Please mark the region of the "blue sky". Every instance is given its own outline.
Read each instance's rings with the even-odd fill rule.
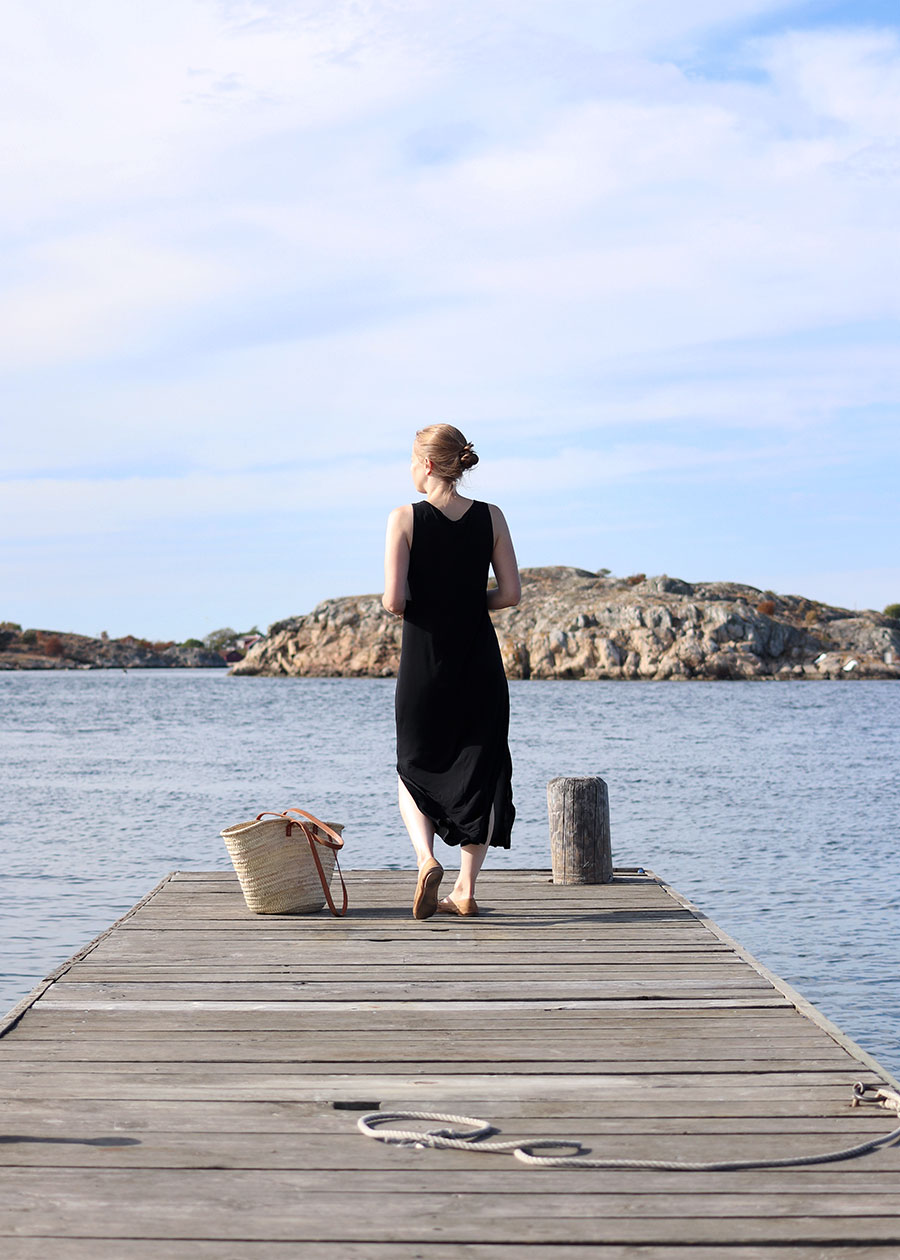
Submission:
[[[158,0],[153,6],[18,2],[4,13],[6,66],[0,91],[2,444],[0,448],[0,617],[43,628],[181,638],[306,612],[323,597],[380,590],[384,517],[409,496],[408,455],[414,429],[436,420],[459,424],[483,457],[469,490],[505,507],[522,565],[560,564],[699,579],[733,579],[862,609],[900,600],[898,483],[900,134],[900,20],[895,3],[780,3],[768,0],[309,0]]]

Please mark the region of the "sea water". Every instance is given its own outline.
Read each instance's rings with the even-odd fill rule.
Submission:
[[[616,865],[646,867],[666,879],[893,1071],[900,1071],[900,937],[897,857],[900,834],[900,682],[661,682],[512,682],[511,744],[518,815],[510,852],[491,850],[490,868],[549,866],[546,782],[557,775],[601,775],[609,786],[613,854]],[[0,962],[0,1012],[9,1008],[51,969],[111,923],[172,869],[228,868],[219,830],[264,810],[297,805],[345,824],[345,867],[411,868],[411,853],[397,812],[393,735],[393,681],[237,678],[220,671],[163,670],[0,673],[0,886],[4,924]]]

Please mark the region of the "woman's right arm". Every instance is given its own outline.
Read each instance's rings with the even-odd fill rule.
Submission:
[[[407,583],[412,532],[413,514],[411,505],[405,505],[392,511],[388,519],[385,549],[385,586],[382,604],[386,610],[398,616],[402,616],[406,603]]]

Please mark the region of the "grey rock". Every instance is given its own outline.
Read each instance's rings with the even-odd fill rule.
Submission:
[[[883,617],[877,623],[872,621],[871,616],[878,617],[878,613],[867,617],[835,618],[827,621],[827,636],[833,646],[844,650],[865,655],[883,655],[889,651],[900,652],[900,629],[895,629],[896,623],[892,625],[890,619]]]
[[[672,578],[667,575],[649,578],[634,587],[636,591],[651,593],[668,593],[689,596],[695,594],[695,588],[689,583],[676,578]]]
[[[855,615],[796,596],[782,596],[732,582],[690,583],[664,576],[637,583],[572,567],[556,566],[522,570],[522,604],[493,614],[504,666],[511,679],[607,679],[900,678],[900,626],[878,613]],[[402,620],[384,612],[378,594],[326,600],[310,613],[276,622],[232,672],[236,674],[292,674],[310,676],[393,676],[398,665]],[[764,600],[774,605],[774,613],[758,611]]]

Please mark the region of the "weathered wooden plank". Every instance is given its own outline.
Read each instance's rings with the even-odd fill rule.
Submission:
[[[479,883],[487,889],[496,890],[513,897],[520,888],[530,890],[537,886],[552,885],[553,877],[551,868],[509,868],[501,870],[487,870],[482,873]],[[342,867],[346,881],[360,887],[365,886],[379,887],[396,892],[397,888],[416,883],[413,866],[395,869],[380,868],[374,869],[348,867],[342,858]],[[214,871],[177,871],[171,875],[174,891],[190,895],[195,888],[233,890],[238,888],[237,877],[230,868]],[[613,889],[620,891],[631,888],[644,889],[647,878],[633,873],[629,874],[621,868],[615,868]],[[448,873],[459,864],[451,861],[445,865]],[[590,892],[588,888],[582,888],[581,892]]]
[[[710,1004],[687,1009],[683,1003],[574,1003],[558,1005],[525,1002],[504,1004],[466,1003],[159,1003],[166,1015],[165,1028],[174,1031],[281,1031],[326,1032],[361,1028],[360,1012],[365,1012],[365,1027],[370,1033],[447,1030],[447,1014],[478,1011],[481,1032],[504,1034],[526,1030],[533,1036],[536,1014],[540,1017],[542,1037],[587,1034],[596,1037],[651,1037],[655,1040],[725,1038],[756,1040],[776,1037],[821,1042],[823,1031],[807,1021],[797,1019],[795,1009],[782,1000],[775,1003]],[[124,1006],[105,1002],[81,1007],[76,1003],[34,1007],[16,1029],[17,1037],[64,1035],[69,1029],[88,1029],[106,1036],[121,1028],[124,1035],[161,1027],[156,1004],[132,1003]]]
[[[130,928],[102,941],[85,961],[113,958],[118,953],[136,958],[157,948],[176,954],[180,943],[188,944],[199,955],[218,946],[251,956],[258,954],[271,958],[272,943],[283,942],[283,924],[280,920],[271,931],[268,922],[246,923],[242,932],[233,931],[224,941],[217,925],[186,926],[183,917],[180,926],[174,923],[157,929],[142,924],[139,918]],[[655,953],[667,958],[680,953],[694,953],[704,960],[711,955],[733,955],[735,951],[699,931],[661,929],[650,936],[645,932],[623,928],[581,935],[577,939],[559,932],[555,937],[560,956],[570,960],[592,952],[607,956],[642,957]],[[393,933],[365,933],[357,926],[355,933],[348,927],[346,936],[327,940],[329,950],[336,955],[354,958],[361,938],[375,954],[390,958],[403,957],[414,959],[419,946],[419,937],[405,931]],[[442,944],[455,957],[477,957],[483,954],[520,957],[533,949],[531,938],[488,930],[481,936],[445,935]],[[545,941],[550,934],[545,932],[540,935]]]
[[[838,1107],[848,1098],[848,1078],[786,1073],[704,1077],[701,1084],[679,1075],[657,1076],[649,1083],[646,1076],[496,1072],[479,1076],[444,1073],[366,1070],[336,1074],[276,1070],[277,1064],[253,1071],[205,1063],[201,1068],[188,1064],[173,1072],[149,1064],[132,1071],[125,1067],[94,1072],[60,1070],[54,1065],[46,1071],[5,1069],[0,1076],[0,1085],[11,1098],[42,1096],[51,1087],[57,1098],[284,1099],[318,1101],[330,1106],[334,1101],[377,1100],[383,1104],[466,1113],[475,1099],[483,1103],[512,1098],[532,1101],[563,1100],[583,1103],[590,1096],[605,1093],[618,1101],[642,1099],[650,1107],[649,1092],[660,1097],[677,1094],[680,1106],[695,1101],[766,1104],[802,1089],[807,1101]]]
[[[201,1137],[205,1135],[258,1133],[266,1135],[356,1134],[356,1114],[312,1103],[267,1100],[263,1102],[230,1100],[194,1101],[97,1099],[67,1100],[28,1098],[4,1101],[4,1132],[68,1139],[115,1135],[145,1137],[152,1142],[158,1134],[171,1133]],[[512,1099],[493,1103],[490,1119],[501,1126],[504,1135],[524,1132],[554,1136],[566,1134],[575,1136],[661,1134],[673,1136],[762,1134],[770,1141],[783,1135],[832,1135],[835,1146],[885,1134],[892,1124],[891,1116],[881,1111],[851,1109],[845,1097],[836,1108],[808,1108],[800,1098],[789,1112],[790,1099],[770,1106],[771,1114],[747,1113],[736,1107],[731,1115],[721,1101],[678,1105],[678,1114],[664,1113],[661,1106],[649,1114],[639,1101],[618,1106],[613,1115],[610,1101],[588,1099],[582,1104],[551,1104]],[[860,1160],[843,1170],[866,1172],[869,1160]],[[368,1151],[369,1143],[361,1143],[358,1149]],[[400,1149],[378,1146],[379,1150]]]
[[[214,939],[202,946],[191,940],[171,941],[154,937],[136,947],[132,932],[123,949],[121,941],[116,950],[100,947],[82,964],[85,974],[91,977],[97,969],[108,970],[151,967],[156,971],[184,967],[187,955],[193,970],[220,969],[226,964],[254,969],[304,965],[304,959],[293,953],[280,959],[268,940],[256,940],[224,949]],[[676,966],[735,967],[741,963],[721,946],[704,950],[677,945],[665,950],[625,948],[618,944],[603,948],[560,948],[551,965],[556,968],[637,967],[671,968]],[[533,949],[514,951],[500,943],[489,942],[475,948],[471,944],[452,943],[443,951],[446,965],[469,967],[534,966]],[[418,949],[400,942],[377,947],[368,942],[366,946],[367,957],[372,966],[423,968],[428,965],[422,962]],[[333,966],[347,967],[360,966],[358,945],[330,950]]]
[[[151,1048],[138,1054],[126,1048],[83,1050],[81,1056],[61,1054],[4,1058],[0,1064],[0,1082],[20,1071],[58,1070],[60,1063],[73,1072],[123,1073],[148,1067],[159,1074],[207,1064],[211,1076],[223,1071],[264,1071],[271,1074],[301,1070],[308,1075],[332,1074],[359,1075],[415,1071],[450,1076],[470,1072],[471,1055],[460,1066],[445,1058],[430,1058],[409,1047],[396,1046],[393,1054],[371,1048],[371,1039],[362,1038],[344,1048],[345,1058],[321,1061],[317,1055],[301,1052],[298,1056],[265,1054],[253,1049],[242,1054],[231,1047],[219,1049],[157,1051]],[[815,1084],[841,1084],[859,1076],[861,1070],[837,1055],[813,1060],[808,1058],[708,1059],[699,1061],[689,1056],[682,1060],[584,1056],[573,1058],[570,1054],[535,1058],[544,1049],[532,1047],[502,1057],[503,1070],[509,1075],[605,1075],[654,1076],[654,1085],[661,1075],[692,1078],[701,1073],[721,1081],[736,1075],[770,1074],[774,1078],[789,1075],[792,1083],[801,1078]]]
[[[708,1060],[772,1061],[775,1057],[808,1066],[813,1056],[833,1063],[848,1064],[847,1052],[836,1046],[830,1048],[811,1038],[784,1039],[768,1038],[745,1042],[739,1037],[712,1037],[708,1040],[682,1038],[663,1044],[657,1036],[609,1032],[604,1035],[561,1028],[540,1047],[546,1060],[579,1058],[592,1061],[603,1056],[638,1058],[659,1063],[704,1062]],[[64,1057],[74,1060],[102,1057],[106,1046],[122,1057],[168,1058],[196,1051],[203,1057],[222,1053],[207,1030],[169,1028],[156,1040],[149,1019],[139,1027],[111,1026],[102,1038],[84,1039],[84,1027],[61,1029],[54,1035],[45,1029],[36,1036],[24,1033],[2,1056],[7,1061],[43,1062]],[[534,1057],[535,1043],[522,1028],[470,1038],[443,1036],[439,1029],[382,1029],[377,1038],[355,1035],[354,1059],[393,1056],[415,1044],[418,1052],[437,1059],[459,1059],[467,1052],[471,1060]],[[230,1030],[223,1042],[234,1059],[256,1054],[262,1059],[306,1059],[331,1060],[346,1052],[348,1036],[322,1031],[286,1030],[279,1028],[259,1031]]]
[[[462,928],[440,926],[429,920],[422,921],[413,929],[419,936],[411,938],[406,932],[395,934],[406,943],[439,935],[444,942],[464,941],[468,943],[507,942],[520,936],[522,928],[528,928],[530,942],[540,942],[541,947],[571,946],[575,939],[583,944],[596,941],[622,943],[649,939],[646,930],[635,926],[633,920],[627,925],[610,922],[580,927],[577,936],[567,931],[560,917],[544,925],[530,916],[522,922],[503,926],[478,918]],[[317,938],[312,929],[300,930],[297,919],[267,917],[265,921],[249,919],[196,920],[193,926],[177,915],[133,924],[123,924],[120,930],[125,934],[162,933],[168,931],[187,934],[232,933],[239,939],[251,939],[268,932],[280,939],[286,937],[304,944]],[[653,940],[660,945],[670,942],[698,945],[709,941],[695,924],[667,922],[653,931]],[[365,929],[358,919],[348,923],[338,940],[371,942],[371,926]],[[385,928],[394,929],[400,920],[397,911],[385,912]]]
[[[850,1110],[846,1089],[811,1092],[782,1090],[770,1098],[738,1098],[727,1096],[686,1097],[681,1091],[655,1091],[650,1109],[646,1091],[637,1091],[623,1097],[607,1092],[574,1097],[524,1098],[511,1092],[505,1097],[470,1096],[465,1100],[466,1112],[493,1122],[508,1120],[547,1120],[559,1125],[592,1120],[628,1125],[628,1131],[652,1112],[653,1121],[694,1123],[698,1119],[717,1120],[726,1125],[763,1118],[777,1133],[780,1122],[837,1120],[843,1122],[859,1114],[860,1133],[870,1134],[871,1119]],[[283,1098],[274,1093],[261,1099],[244,1098],[220,1091],[207,1098],[144,1096],[139,1092],[133,1098],[88,1096],[56,1097],[56,1105],[61,1114],[111,1106],[121,1109],[123,1116],[136,1111],[148,1117],[174,1108],[184,1115],[204,1116],[204,1125],[212,1123],[210,1116],[234,1114],[233,1109],[286,1108],[298,1116],[322,1116],[352,1102],[354,1110],[368,1110],[370,1101],[361,1102],[359,1088],[343,1098]],[[418,1096],[382,1100],[391,1110],[409,1108],[446,1110],[446,1099]],[[44,1093],[23,1091],[21,1096],[4,1099],[4,1108],[41,1108],[45,1101],[47,1083],[42,1083]]]
[[[439,990],[425,999],[417,999],[416,994],[396,991],[390,996],[378,996],[368,1001],[353,993],[324,1000],[311,994],[307,1003],[298,994],[276,999],[255,1000],[243,994],[230,998],[199,997],[195,994],[165,997],[149,996],[142,1002],[139,995],[117,998],[114,992],[102,997],[83,998],[77,992],[71,997],[62,993],[46,1002],[46,1010],[70,1017],[80,1015],[86,1017],[95,1012],[119,1012],[123,1015],[178,1012],[217,1013],[264,1012],[279,1016],[279,1027],[291,1026],[280,1022],[280,1017],[303,1011],[309,1012],[311,1026],[315,1026],[315,1018],[358,1012],[408,1018],[416,1005],[428,1006],[428,1015],[456,1012],[464,1023],[468,1012],[470,1024],[488,1009],[495,1013],[487,998],[482,996],[469,1001],[443,996]],[[554,1013],[571,1012],[585,1018],[603,1016],[615,1017],[635,1013],[643,1017],[654,1013],[678,1015],[695,1009],[703,1019],[717,1012],[784,1011],[790,1005],[776,996],[741,996],[725,994],[714,997],[701,993],[694,996],[664,996],[657,994],[556,999],[556,1005],[543,998],[531,999],[508,997],[502,999],[502,1013],[514,1018],[522,1012]]]
[[[675,985],[721,989],[769,989],[759,977],[748,977],[745,969],[721,964],[708,968],[695,964],[667,967],[619,966],[585,967],[510,965],[434,966],[342,965],[339,970],[322,962],[317,965],[292,964],[228,968],[225,982],[220,968],[187,966],[181,968],[149,966],[145,969],[96,966],[79,971],[78,976],[63,976],[57,983],[58,991],[68,991],[77,986],[172,986],[241,985],[254,986],[329,984],[426,984],[434,987],[461,984],[496,987],[519,985],[563,990],[570,985],[662,985],[670,982]]]
[[[549,911],[561,906],[571,908],[633,905],[648,910],[663,908],[674,915],[681,911],[681,905],[665,901],[665,888],[647,888],[645,879],[631,882],[618,879],[607,885],[566,889],[553,884],[551,878],[519,881],[504,875],[480,879],[479,890],[488,902],[496,902],[504,912],[514,912],[523,904],[538,903]],[[416,880],[414,870],[391,873],[391,878],[382,881],[360,880],[353,872],[344,872],[349,892],[357,894],[356,903],[360,911],[369,909],[373,903],[410,908]],[[228,890],[194,886],[188,891],[180,891],[173,880],[173,888],[162,904],[176,903],[189,897],[191,902],[210,903],[220,897],[224,910],[251,913],[242,899],[233,900],[229,895],[238,888],[236,880]],[[316,918],[300,913],[299,918]]]
[[[415,921],[405,902],[351,909],[346,928],[371,935],[374,930],[411,939],[436,932],[464,940],[479,940],[483,938],[513,938],[526,921],[533,931],[552,936],[565,937],[566,916],[573,920],[570,935],[581,935],[623,933],[635,936],[640,923],[657,923],[677,940],[679,933],[699,939],[696,922],[682,910],[661,906],[651,909],[623,903],[619,906],[548,907],[540,902],[521,903],[515,910],[486,906],[475,921],[434,919]],[[343,939],[344,931],[324,910],[313,914],[258,915],[235,906],[222,896],[213,902],[197,907],[197,914],[191,913],[190,921],[198,930],[211,931],[223,923],[244,930],[256,926],[274,931],[285,927],[304,939],[328,934]],[[131,930],[189,930],[175,905],[158,902],[148,906],[146,919]]]
[[[763,1043],[753,1053],[736,1040],[725,1044],[694,1042],[677,1046],[610,1040],[596,1042],[589,1038],[568,1038],[536,1046],[533,1039],[442,1038],[439,1033],[374,1038],[369,1034],[327,1039],[277,1032],[250,1038],[232,1036],[222,1042],[201,1033],[165,1034],[160,1038],[29,1040],[22,1038],[0,1056],[1,1064],[81,1063],[246,1062],[327,1063],[334,1066],[351,1056],[356,1064],[414,1060],[443,1064],[449,1062],[562,1063],[574,1070],[586,1064],[601,1072],[620,1070],[635,1072],[686,1070],[746,1072],[764,1067],[771,1071],[807,1071],[843,1069],[851,1074],[859,1068],[841,1047],[816,1047],[812,1056],[808,1044],[785,1048]]]
[[[700,1030],[714,1024],[716,1028],[745,1026],[751,1036],[754,1029],[789,1026],[821,1036],[822,1029],[807,1020],[797,1020],[795,1008],[775,989],[760,994],[685,1006],[691,999],[659,1000],[658,1009],[648,1001],[630,999],[601,1001],[594,999],[477,1001],[421,1001],[412,1006],[403,1000],[365,1001],[217,1002],[205,1001],[193,1005],[200,1018],[205,1011],[211,1019],[253,1010],[284,1013],[299,1009],[319,1018],[352,1016],[363,1009],[373,1018],[393,1022],[415,1010],[417,1017],[440,1019],[449,1011],[478,1011],[483,1018],[502,1027],[511,1022],[531,1027],[533,1012],[540,1011],[543,1019],[573,1026],[632,1027],[662,1019],[667,1030],[678,1027]],[[82,1004],[86,1015],[66,1013],[80,1004],[65,998],[51,1006],[48,996],[28,1012],[30,1018],[54,1019],[93,1018],[95,1013],[107,1008],[109,1015],[130,1019],[135,1012],[153,1012],[157,1003],[150,1001],[114,1004],[103,1001]],[[182,1002],[164,1002],[161,1008],[175,1010],[186,1005]],[[597,1021],[596,1011],[604,1012],[602,1021]],[[750,1009],[755,1012],[748,1021],[746,1011]]]
[[[739,1222],[741,1239],[773,1243],[873,1239],[900,1243],[900,1195],[842,1192],[832,1186],[827,1192],[696,1192],[689,1190],[624,1196],[617,1189],[586,1194],[540,1191],[534,1171],[522,1170],[522,1191],[494,1195],[489,1177],[482,1177],[483,1192],[468,1192],[463,1212],[453,1191],[408,1190],[394,1194],[308,1187],[310,1173],[277,1170],[201,1171],[59,1169],[49,1183],[42,1169],[8,1169],[0,1186],[0,1231],[29,1233],[29,1216],[42,1235],[89,1233],[101,1237],[268,1239],[401,1242],[405,1241],[559,1243],[582,1242],[710,1242],[727,1240]]]
[[[360,1142],[308,1136],[303,1143],[285,1143],[277,1151],[262,1136],[252,1136],[243,1144],[241,1135],[219,1136],[216,1142],[186,1144],[164,1134],[153,1144],[119,1139],[121,1145],[82,1142],[63,1149],[44,1141],[0,1151],[0,1177],[12,1169],[44,1169],[51,1178],[57,1169],[112,1171],[230,1171],[253,1170],[292,1171],[302,1166],[303,1180],[297,1191],[308,1193],[334,1189],[336,1174],[352,1174],[354,1192],[402,1196],[408,1193],[411,1174],[420,1193],[451,1191],[457,1195],[482,1192],[485,1176],[499,1199],[523,1192],[522,1166],[513,1160],[486,1162],[491,1157],[460,1151],[451,1166],[423,1156],[417,1159],[384,1149],[369,1156],[360,1155]],[[603,1193],[634,1197],[649,1194],[687,1193],[712,1195],[723,1193],[722,1178],[728,1175],[730,1188],[741,1193],[829,1195],[838,1189],[848,1194],[871,1197],[896,1194],[899,1163],[878,1154],[868,1173],[849,1173],[845,1179],[836,1171],[800,1170],[783,1175],[754,1171],[738,1174],[604,1171],[540,1170],[540,1193],[595,1196],[602,1179]],[[652,1141],[627,1146],[611,1141],[586,1144],[596,1158],[677,1159],[706,1158],[704,1138],[679,1148],[675,1142],[663,1143],[658,1154]],[[708,1143],[714,1158],[735,1159],[732,1149],[748,1160],[771,1157],[771,1144],[760,1140],[744,1143],[724,1139]],[[777,1146],[784,1155],[801,1156],[811,1149],[809,1138]],[[690,1191],[678,1187],[690,1176]]]
[[[564,1260],[724,1260],[721,1244],[710,1246],[694,1244],[596,1244],[566,1244]],[[237,1242],[178,1239],[178,1260],[296,1260],[298,1243],[292,1240],[241,1240]],[[303,1260],[422,1260],[422,1249],[417,1243],[361,1243],[348,1242],[328,1243],[303,1241]],[[474,1244],[428,1240],[428,1260],[524,1260],[521,1243]],[[856,1246],[790,1245],[790,1260],[896,1260],[892,1242]],[[52,1260],[122,1260],[121,1240],[97,1239],[52,1237]],[[173,1260],[172,1242],[167,1239],[128,1239],[128,1260]],[[3,1253],[11,1260],[48,1260],[47,1238],[18,1238],[4,1241],[11,1249]],[[727,1260],[773,1260],[772,1250],[765,1245],[728,1245]],[[528,1245],[527,1260],[560,1260],[561,1252],[556,1244],[547,1245]]]
[[[185,915],[156,927],[144,922],[140,916],[122,927],[128,928],[100,941],[91,954],[109,957],[114,950],[137,951],[153,947],[177,949],[180,938],[198,950],[221,943],[226,948],[269,953],[273,940],[282,940],[283,930],[295,926],[290,919],[257,918],[234,925],[243,929],[223,941],[217,924],[195,922]],[[555,936],[561,954],[571,958],[594,948],[599,952],[639,955],[649,952],[693,951],[705,957],[720,953],[733,955],[735,951],[697,926],[659,926],[650,936],[638,923],[598,926],[577,934],[567,933],[560,927],[537,926],[543,940]],[[420,921],[408,930],[404,922],[395,920],[378,929],[349,921],[339,936],[329,929],[320,935],[331,951],[352,956],[361,937],[375,950],[393,958],[398,950],[413,958],[423,932],[438,931],[441,927],[430,920]],[[520,955],[530,952],[532,939],[514,931],[502,931],[495,925],[483,926],[477,937],[466,929],[441,931],[443,947],[460,956],[476,955],[480,952]],[[296,936],[304,941],[317,938],[318,933],[308,930]]]
[[[345,1120],[343,1131],[326,1133],[282,1132],[275,1143],[269,1133],[191,1133],[175,1132],[45,1135],[10,1131],[0,1144],[0,1167],[139,1169],[301,1169],[322,1174],[307,1181],[305,1189],[332,1189],[335,1181],[324,1173],[337,1170],[354,1172],[354,1191],[407,1192],[410,1171],[417,1173],[421,1190],[452,1187],[455,1193],[480,1191],[482,1177],[489,1175],[493,1194],[522,1191],[522,1167],[517,1162],[472,1151],[430,1152],[365,1143]],[[780,1135],[775,1143],[771,1134],[586,1134],[579,1124],[555,1127],[553,1135],[581,1140],[594,1158],[653,1160],[725,1160],[801,1156],[836,1148],[836,1138],[804,1133]],[[844,1171],[836,1164],[785,1170],[753,1170],[727,1176],[727,1189],[738,1179],[741,1191],[829,1193],[837,1183],[865,1195],[897,1193],[900,1149],[879,1150],[861,1169]],[[668,1172],[591,1171],[540,1169],[539,1192],[595,1193],[602,1179],[603,1192],[629,1194],[684,1190],[682,1176]],[[724,1189],[722,1173],[690,1173],[690,1192],[717,1193]],[[502,1139],[527,1141],[537,1135],[531,1124],[504,1125]]]
[[[769,987],[759,977],[748,975],[741,979],[719,982],[713,977],[676,977],[662,981],[647,980],[567,979],[556,982],[476,981],[381,980],[346,982],[337,977],[328,981],[230,982],[221,978],[207,982],[126,982],[105,984],[92,981],[80,981],[67,985],[56,984],[43,1000],[50,1006],[67,1001],[129,1001],[158,1000],[207,1001],[224,1000],[271,1001],[296,999],[323,1000],[473,1000],[493,1001],[527,998],[531,1001],[557,1001],[569,998],[643,998],[654,996],[664,1000],[690,995],[699,998],[724,998],[769,992]]]

